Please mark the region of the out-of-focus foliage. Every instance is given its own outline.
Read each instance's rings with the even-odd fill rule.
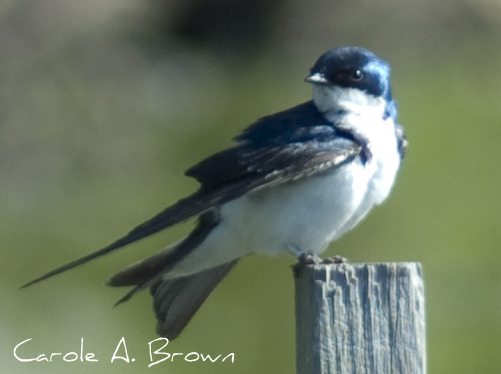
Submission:
[[[294,371],[294,326],[291,257],[245,259],[215,292],[180,338],[168,346],[168,352],[236,353],[236,363],[188,363],[178,360],[148,369],[147,343],[154,338],[154,318],[147,291],[114,310],[110,307],[123,291],[104,287],[103,282],[113,271],[156,250],[186,233],[191,223],[186,224],[42,284],[20,291],[17,286],[49,269],[96,249],[197,187],[181,173],[199,159],[230,144],[231,137],[258,117],[308,100],[310,88],[301,81],[316,57],[327,48],[345,43],[370,47],[392,62],[395,94],[411,146],[392,197],[357,229],[333,245],[328,254],[341,254],[353,261],[422,261],[427,289],[429,368],[432,373],[492,373],[501,371],[501,280],[500,271],[501,213],[501,173],[499,147],[501,136],[501,5],[486,1],[398,2],[338,1],[296,2],[281,0],[263,8],[211,1],[212,7],[201,1],[8,1],[0,4],[0,207],[1,211],[0,352],[2,371],[13,373],[117,372],[224,373],[282,373]],[[100,363],[18,363],[11,354],[15,344],[32,336],[33,342],[25,351],[31,354],[79,350],[81,337],[85,337],[85,351],[95,352]],[[122,335],[137,362],[109,364],[109,359]]]

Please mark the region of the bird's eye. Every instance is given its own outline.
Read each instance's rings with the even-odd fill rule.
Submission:
[[[357,69],[352,71],[351,71],[349,75],[350,80],[355,81],[359,81],[363,79],[364,78],[364,74],[361,70]]]

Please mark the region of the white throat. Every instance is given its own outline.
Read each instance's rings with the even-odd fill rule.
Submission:
[[[326,118],[330,120],[338,116],[340,111],[352,114],[358,114],[362,115],[367,114],[373,116],[383,117],[386,107],[386,101],[381,97],[376,97],[356,88],[347,88],[336,86],[313,85],[313,100],[319,111],[323,113]]]
[[[400,157],[397,150],[397,140],[395,134],[395,124],[391,116],[385,116],[386,102],[383,97],[376,97],[357,89],[328,86],[314,85],[313,96],[314,103],[328,121],[334,123],[337,128],[346,130],[364,138],[373,155],[371,164],[385,170],[389,167],[390,171],[388,180],[393,181],[396,170],[400,161]]]

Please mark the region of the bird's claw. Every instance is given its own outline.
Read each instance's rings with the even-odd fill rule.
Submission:
[[[322,259],[318,256],[311,253],[303,253],[299,256],[298,260],[301,265],[313,265],[321,263]]]
[[[326,258],[320,263],[325,264],[340,264],[347,263],[348,261],[348,259],[339,255],[334,255],[336,256]]]

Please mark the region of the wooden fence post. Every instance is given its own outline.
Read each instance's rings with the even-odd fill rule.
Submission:
[[[346,373],[361,374],[402,374],[426,374],[425,310],[424,287],[420,263],[391,263],[361,264],[339,263],[305,265],[300,263],[294,269],[296,296],[296,362],[297,374],[342,374]]]

